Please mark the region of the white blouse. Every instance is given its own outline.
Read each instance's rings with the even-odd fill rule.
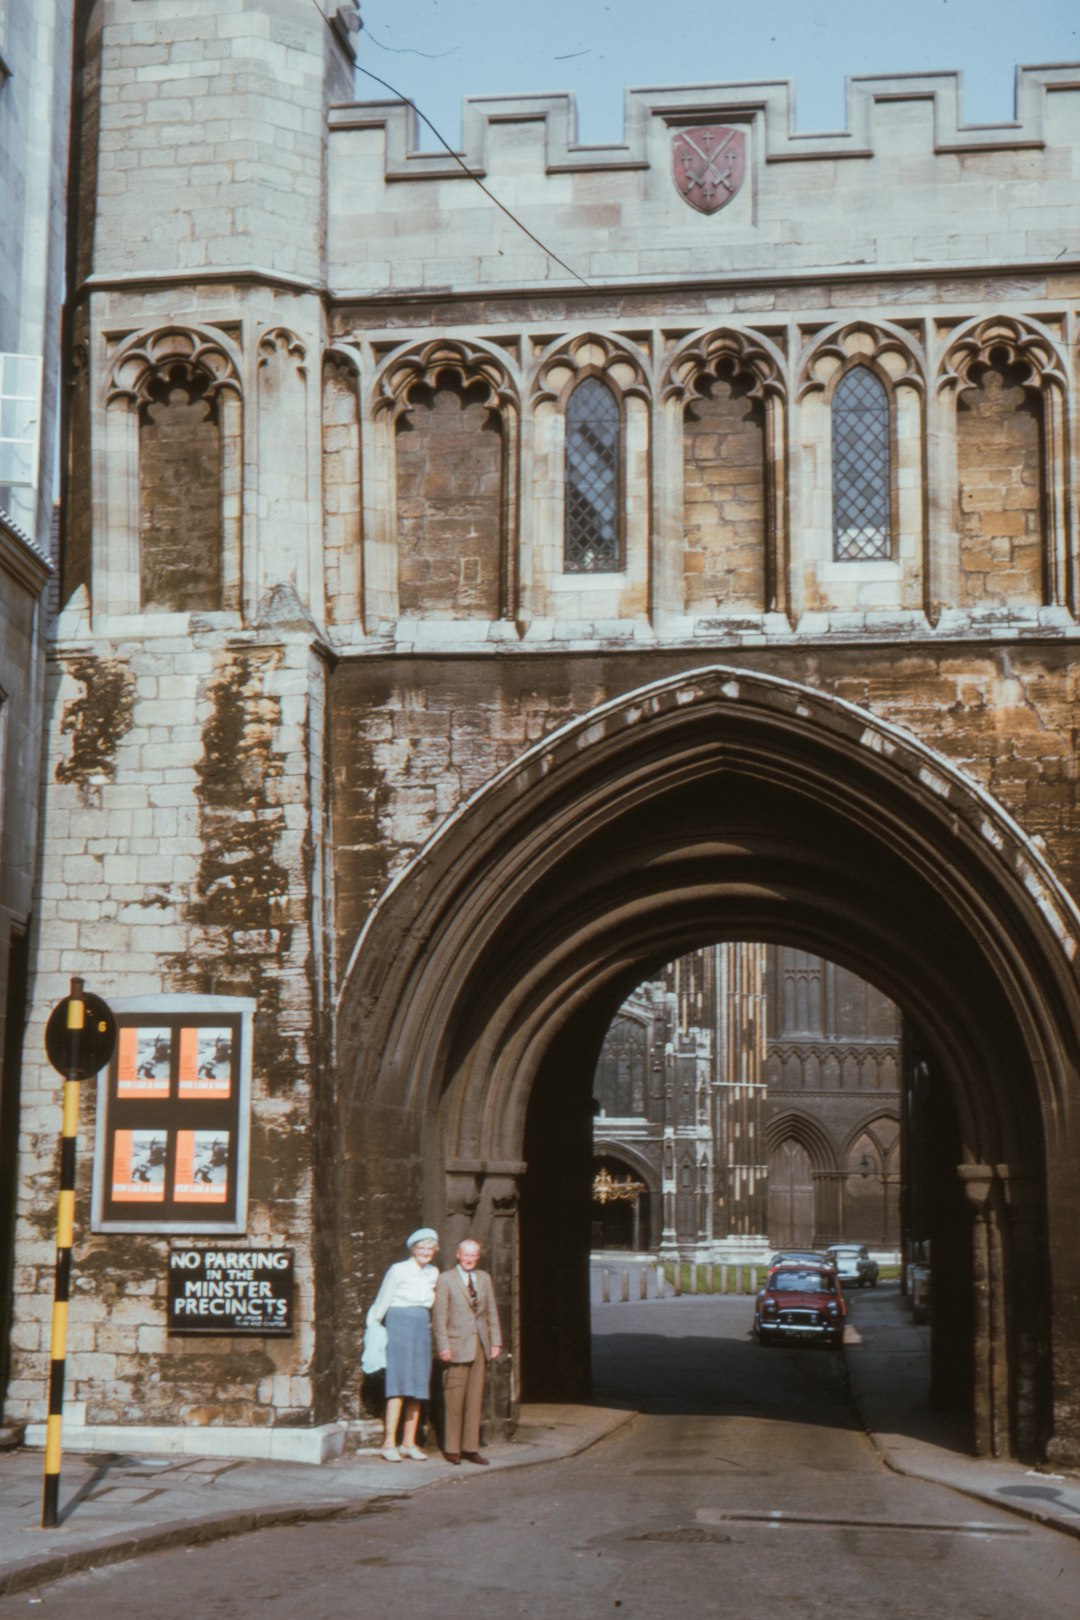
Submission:
[[[439,1275],[438,1268],[431,1263],[421,1267],[411,1258],[393,1264],[388,1268],[375,1299],[368,1313],[368,1322],[382,1322],[388,1310],[394,1307],[422,1307],[430,1310],[434,1302],[435,1286]]]

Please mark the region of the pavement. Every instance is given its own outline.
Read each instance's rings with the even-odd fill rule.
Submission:
[[[428,1461],[389,1464],[375,1450],[359,1450],[319,1466],[286,1462],[65,1453],[62,1461],[59,1528],[41,1530],[42,1452],[18,1448],[0,1452],[0,1596],[35,1588],[77,1570],[98,1567],[168,1547],[192,1545],[281,1524],[379,1513],[394,1499],[443,1480],[463,1485],[487,1472],[467,1463],[452,1468],[433,1449]],[[864,1292],[848,1330],[845,1352],[855,1403],[882,1462],[894,1471],[932,1482],[1080,1538],[1080,1476],[1033,1471],[1018,1463],[967,1456],[955,1423],[926,1407],[929,1329],[913,1325],[906,1305],[893,1288]],[[514,1438],[493,1442],[485,1453],[495,1469],[550,1464],[578,1455],[634,1418],[633,1410],[598,1406],[525,1406]]]
[[[1011,1461],[971,1457],[959,1420],[928,1407],[930,1327],[913,1324],[907,1305],[895,1285],[861,1292],[846,1331],[844,1349],[854,1401],[867,1433],[886,1466],[897,1473],[936,1483],[1080,1539],[1080,1473],[1057,1473]]]

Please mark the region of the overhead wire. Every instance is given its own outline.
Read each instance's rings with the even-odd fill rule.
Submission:
[[[428,127],[444,149],[455,161],[467,177],[471,179],[492,203],[550,259],[583,286],[592,291],[592,284],[551,249],[514,214],[484,183],[478,174],[469,168],[460,155],[445,139],[441,133],[412,98],[357,62],[356,69],[389,91],[396,98],[411,108],[415,115]],[[317,0],[312,0],[328,28],[332,25]]]

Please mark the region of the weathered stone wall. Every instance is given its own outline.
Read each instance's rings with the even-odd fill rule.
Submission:
[[[322,819],[321,668],[304,639],[251,635],[238,647],[213,634],[136,638],[60,651],[50,670],[49,836],[41,888],[33,1020],[28,1039],[21,1149],[24,1168],[10,1411],[16,1418],[38,1414],[42,1397],[41,1358],[48,1352],[60,1085],[41,1054],[41,1021],[76,971],[104,998],[177,992],[255,996],[248,1241],[293,1246],[299,1282],[297,1335],[292,1341],[169,1340],[163,1321],[169,1237],[89,1231],[89,1194],[95,1126],[95,1087],[83,1086],[78,1191],[78,1255],[69,1340],[68,1389],[74,1422],[307,1426],[326,1410],[325,1353],[317,1343],[315,1095],[325,1060],[322,954],[312,832]]]
[[[483,399],[443,384],[414,397],[411,411],[398,419],[396,447],[399,573],[398,596],[402,615],[428,614],[495,619],[499,614],[502,507],[502,446],[499,420],[493,420]]]
[[[1027,396],[1020,379],[1009,379],[1003,366],[986,371],[978,386],[966,392],[958,401],[957,428],[961,604],[1038,605],[1044,597],[1042,407]]]
[[[729,648],[694,657],[670,652],[454,659],[388,658],[342,663],[331,684],[339,958],[344,965],[366,917],[386,885],[464,800],[547,732],[613,697],[654,680],[713,661],[773,673],[820,688],[903,727],[958,766],[996,797],[1029,834],[1041,839],[1053,868],[1080,898],[1080,797],[1074,745],[1075,708],[1080,689],[1080,657],[1068,644],[1014,642],[992,648],[875,645],[864,641],[853,645],[793,646],[790,650]]]
[[[141,605],[145,610],[214,611],[222,607],[221,450],[219,425],[213,400],[206,397],[206,378],[192,378],[189,383],[163,379],[155,388],[156,397],[144,407],[140,424],[139,463],[140,479]]]
[[[304,1426],[336,1414],[357,1346],[359,1295],[381,1266],[386,1211],[416,1205],[435,1150],[421,1164],[419,1111],[379,1101],[347,1143],[331,1134],[355,1075],[338,1071],[331,1003],[365,919],[412,856],[475,793],[552,729],[656,678],[721,660],[806,681],[905,726],[993,792],[1080,893],[1073,715],[1078,646],[1075,512],[1067,497],[1069,397],[1076,392],[1080,281],[1060,242],[1077,220],[1078,74],[1054,68],[1022,75],[1018,123],[1005,132],[960,129],[952,76],[859,83],[849,131],[808,141],[789,135],[787,91],[777,85],[635,94],[624,149],[571,150],[566,101],[475,104],[467,119],[466,150],[506,203],[593,285],[565,277],[445,158],[409,154],[404,109],[326,106],[351,91],[347,52],[311,0],[266,0],[234,13],[209,0],[98,0],[81,11],[77,268],[73,286],[71,571],[53,667],[46,823],[24,1121],[15,1416],[42,1410],[55,1173],[57,1088],[40,1055],[41,1021],[77,970],[102,994],[231,993],[255,997],[251,1206],[244,1241],[288,1242],[298,1253],[301,1325],[294,1341],[191,1347],[168,1341],[163,1324],[164,1236],[81,1236],[68,1388],[88,1419]],[[888,559],[838,564],[831,545],[830,399],[839,374],[869,364],[889,395],[895,530]],[[623,568],[594,576],[564,570],[565,403],[584,376],[601,376],[621,409]],[[747,185],[715,218],[690,211],[671,180],[671,131],[691,118],[734,119],[748,143]],[[1043,428],[1035,487],[1029,425],[957,430],[999,348],[1018,366]],[[214,405],[181,455],[152,412],[176,365]],[[956,510],[1008,461],[1014,506],[982,506],[978,537]],[[377,1162],[393,1194],[338,1207],[336,1181]],[[483,1193],[499,1217],[507,1277],[516,1248],[511,1171]],[[976,566],[976,539],[1009,558],[1004,581]],[[156,568],[151,512],[177,497]],[[88,1155],[81,1161],[79,1228],[85,1234]],[[94,1097],[87,1087],[84,1141],[93,1134]],[[538,1085],[552,1118],[563,1094]]]
[[[765,450],[763,415],[760,406],[729,380],[704,384],[703,394],[686,406],[684,434],[685,567],[687,609],[764,612],[765,604]]]

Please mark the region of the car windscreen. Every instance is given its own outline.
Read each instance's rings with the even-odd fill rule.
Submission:
[[[771,1284],[772,1289],[777,1292],[789,1291],[796,1292],[832,1292],[832,1279],[828,1272],[800,1270],[798,1271],[780,1271],[774,1274]]]

